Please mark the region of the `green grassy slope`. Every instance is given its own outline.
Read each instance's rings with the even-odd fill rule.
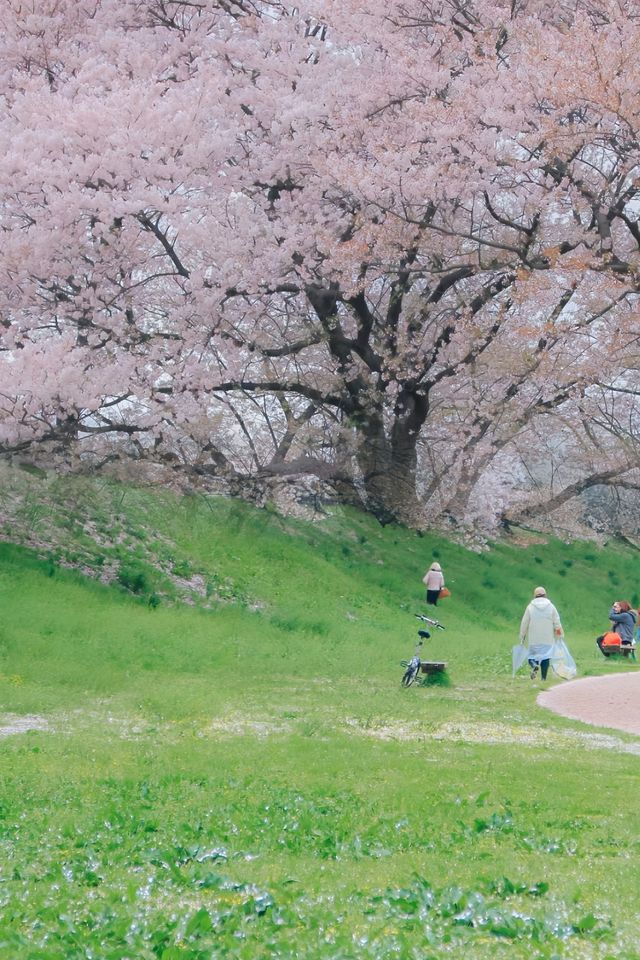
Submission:
[[[69,572],[23,548],[0,544],[0,726],[30,713],[48,728],[0,738],[0,958],[98,958],[320,957],[639,957],[635,925],[615,891],[636,888],[638,841],[629,809],[633,807],[638,761],[635,738],[595,731],[540,710],[534,702],[538,687],[524,675],[511,680],[509,652],[534,585],[544,584],[560,611],[581,674],[636,668],[602,661],[593,643],[613,598],[634,598],[640,578],[640,560],[631,550],[552,541],[523,549],[501,544],[481,555],[343,510],[311,525],[240,503],[80,484],[72,500],[92,530],[122,529],[121,566],[133,557],[145,574],[138,597]],[[448,661],[450,685],[401,690],[399,659],[411,655],[422,599],[421,573],[437,556],[454,595],[437,608],[447,630],[427,641],[426,652]],[[68,504],[65,550],[99,571],[109,552],[75,523]],[[204,585],[196,606],[172,605],[168,571]]]

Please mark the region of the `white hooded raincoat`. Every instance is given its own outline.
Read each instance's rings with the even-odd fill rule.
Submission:
[[[512,652],[513,674],[528,660],[538,662],[549,658],[553,670],[559,676],[565,679],[572,679],[576,674],[576,665],[564,642],[560,617],[555,607],[545,595],[533,599],[526,608],[520,627],[520,644],[514,647]]]

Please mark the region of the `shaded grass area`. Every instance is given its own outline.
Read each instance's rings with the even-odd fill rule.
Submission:
[[[268,956],[312,958],[405,957],[639,957],[636,928],[617,892],[637,886],[638,839],[630,809],[638,776],[633,738],[617,734],[604,743],[582,726],[537,709],[531,681],[510,676],[509,652],[532,587],[542,582],[562,612],[569,643],[583,673],[610,672],[592,643],[613,598],[631,596],[639,559],[629,551],[555,542],[519,550],[503,544],[481,555],[346,511],[310,525],[230,501],[185,500],[129,489],[120,491],[119,508],[128,525],[173,548],[185,570],[228,585],[230,595],[200,607],[152,606],[117,586],[103,587],[17,546],[0,544],[0,701],[3,712],[44,716],[50,728],[0,739],[0,958],[158,958],[164,960]],[[401,690],[399,660],[412,652],[422,598],[421,575],[434,556],[440,559],[455,596],[436,610],[448,629],[425,643],[425,654],[448,660],[448,684]],[[116,488],[93,494],[98,507]]]

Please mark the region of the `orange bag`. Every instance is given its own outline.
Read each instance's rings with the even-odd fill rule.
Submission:
[[[620,636],[616,633],[611,631],[607,631],[603,636],[602,642],[603,646],[621,646],[621,641]]]
[[[439,599],[445,598],[451,596],[451,593],[448,588],[444,587],[443,586],[439,592]]]

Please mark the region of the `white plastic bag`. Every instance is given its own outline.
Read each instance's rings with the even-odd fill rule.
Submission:
[[[515,678],[516,673],[528,659],[528,648],[522,644],[517,644],[512,649],[512,674]]]
[[[566,645],[562,639],[556,639],[554,643],[549,645],[537,644],[533,645],[529,648],[522,644],[515,645],[512,649],[512,671],[514,678],[517,671],[529,660],[539,663],[546,659],[550,660],[552,669],[556,675],[562,679],[570,680],[576,676],[577,667]]]
[[[551,666],[555,674],[563,679],[570,680],[576,676],[577,668],[575,663],[563,639],[558,639],[554,645],[551,658]]]

